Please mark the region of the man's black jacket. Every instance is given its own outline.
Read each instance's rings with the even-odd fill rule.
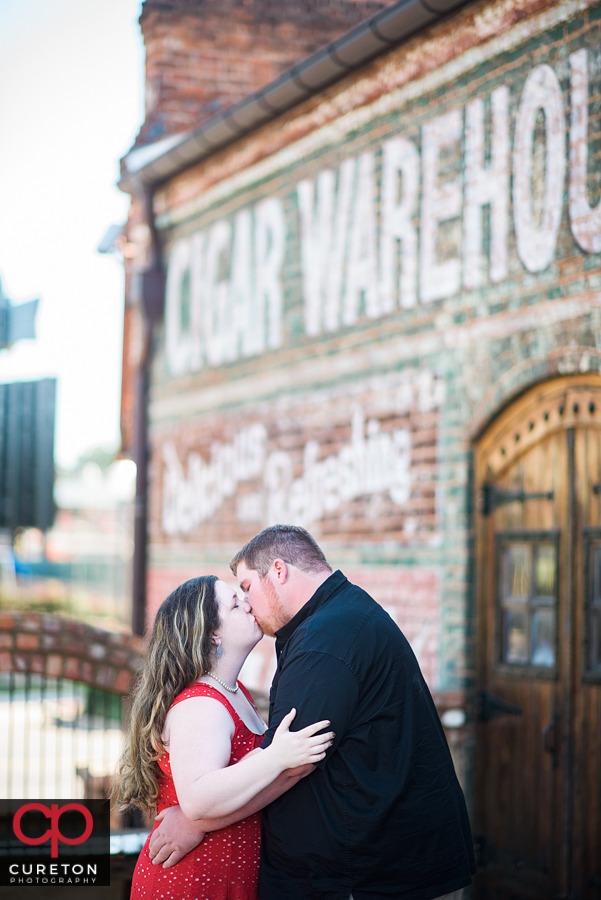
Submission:
[[[263,813],[263,851],[259,889],[260,900],[347,900],[351,891],[355,900],[405,899],[430,900],[468,885],[475,869],[472,839],[466,808],[437,711],[409,643],[389,616],[371,597],[336,571],[318,589],[309,602],[276,635],[277,668],[270,695],[269,727],[262,745],[267,748],[280,721],[294,706],[297,710],[293,731],[322,719],[330,719],[337,738],[315,771],[270,805]]]

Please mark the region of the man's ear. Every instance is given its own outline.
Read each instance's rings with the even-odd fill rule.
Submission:
[[[283,560],[275,559],[272,565],[278,583],[283,584],[287,581],[289,574],[289,570],[287,564]]]

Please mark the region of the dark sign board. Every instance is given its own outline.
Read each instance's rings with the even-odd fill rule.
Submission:
[[[56,379],[44,379],[37,381],[0,384],[0,528],[33,527],[45,530],[51,526],[54,515],[53,486],[54,482],[54,446]]]

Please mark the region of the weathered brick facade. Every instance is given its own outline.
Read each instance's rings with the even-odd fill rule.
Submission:
[[[134,143],[136,147],[197,127],[216,114],[269,82],[290,66],[387,4],[378,0],[298,0],[284,3],[271,0],[144,0],[140,22],[146,49],[145,120]],[[135,274],[145,266],[148,230],[144,223],[140,198],[134,197],[125,234],[124,259],[127,285],[124,318],[124,347],[122,365],[122,397],[121,426],[123,451],[131,454],[134,442],[133,430],[136,374],[143,340],[142,327],[138,313],[139,284]]]
[[[316,96],[165,183],[155,195],[155,213],[168,267],[166,321],[157,333],[151,396],[150,611],[183,577],[210,571],[227,575],[226,561],[240,544],[271,521],[297,521],[313,531],[331,561],[372,592],[411,637],[436,696],[461,699],[473,676],[473,443],[490,419],[527,387],[562,373],[600,370],[601,215],[598,211],[601,9],[586,0],[494,0],[471,4]],[[269,667],[257,665],[257,681],[265,688]]]
[[[285,2],[268,0],[145,0],[140,21],[146,49],[146,118],[136,143],[141,144],[194,127],[271,81],[287,68],[387,4],[375,0],[298,0]]]

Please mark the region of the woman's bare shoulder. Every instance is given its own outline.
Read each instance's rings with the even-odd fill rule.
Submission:
[[[171,707],[167,714],[163,735],[163,740],[167,743],[173,730],[177,731],[196,732],[205,734],[218,732],[222,734],[226,733],[231,740],[235,730],[235,725],[229,712],[220,700],[215,696],[192,694],[187,697],[183,697]]]

